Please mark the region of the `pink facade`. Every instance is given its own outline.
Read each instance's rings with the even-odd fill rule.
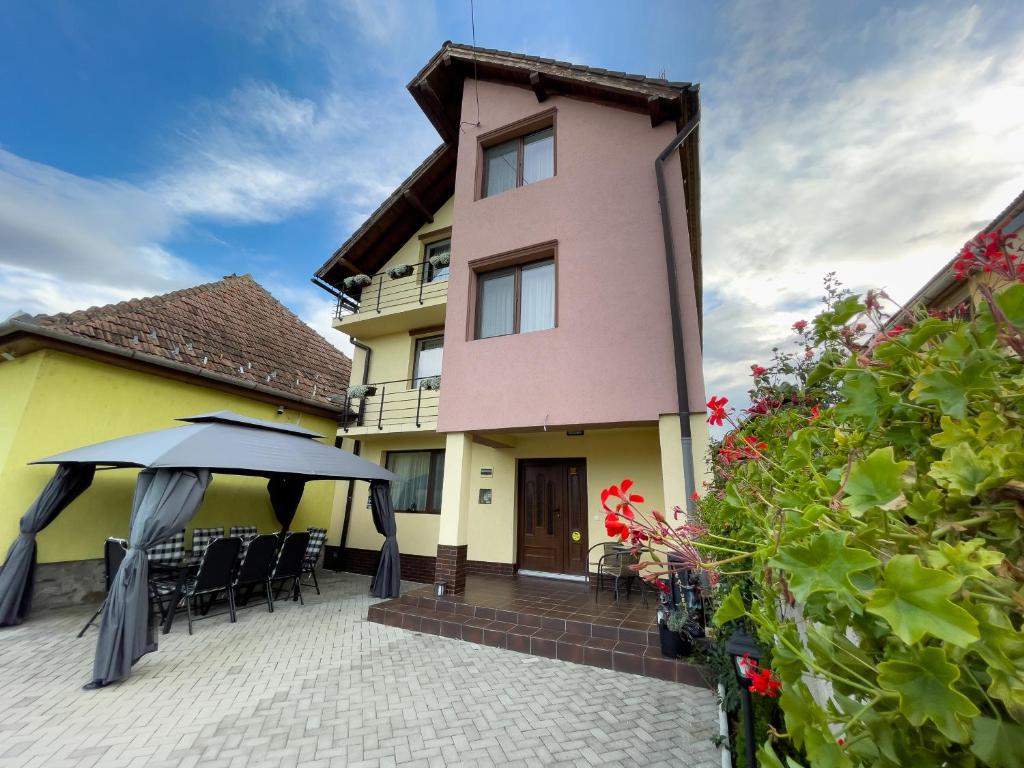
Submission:
[[[467,124],[477,118],[474,81],[465,81],[462,132],[459,140],[443,372],[438,429],[445,432],[652,422],[661,414],[678,412],[669,295],[654,160],[675,135],[676,127],[669,121],[653,129],[646,115],[557,95],[540,104],[529,89],[483,81],[479,83],[480,128]],[[474,275],[469,262],[550,241],[557,241],[557,328],[475,341],[470,325]],[[556,109],[556,176],[488,198],[478,199],[480,150],[476,137],[552,108]],[[702,412],[704,398],[700,346],[679,159],[675,154],[666,167],[686,345],[690,411]]]

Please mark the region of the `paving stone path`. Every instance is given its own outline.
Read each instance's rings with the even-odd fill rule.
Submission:
[[[74,636],[90,612],[79,608],[41,613],[19,627],[0,629],[0,768],[28,766],[214,768],[300,766],[563,766],[626,765],[712,767],[721,763],[711,739],[718,729],[714,694],[706,690],[417,633],[367,622],[367,577],[326,574],[319,598],[310,587],[305,606],[279,601],[273,615],[257,607],[241,611],[236,625],[219,616],[196,623],[194,636],[187,635],[184,617],[124,683],[93,692],[80,690],[90,676],[96,629],[76,640]]]

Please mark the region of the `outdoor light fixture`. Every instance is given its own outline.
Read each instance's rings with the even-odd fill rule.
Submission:
[[[751,684],[751,672],[756,669],[761,657],[761,650],[755,638],[741,629],[731,635],[726,644],[726,651],[733,659],[739,685],[742,711],[743,725],[745,734],[746,764],[752,768],[756,768],[757,764],[751,693],[749,689]]]

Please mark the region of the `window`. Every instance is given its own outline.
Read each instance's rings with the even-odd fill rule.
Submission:
[[[483,197],[489,197],[519,186],[523,186],[550,178],[555,175],[554,153],[554,130],[552,126],[484,149],[484,174]]]
[[[416,340],[413,379],[413,386],[417,386],[422,379],[441,375],[443,350],[443,335]]]
[[[398,479],[391,483],[391,491],[392,503],[396,512],[440,513],[444,465],[444,450],[430,450],[428,451],[409,451],[387,452],[386,457],[386,468],[397,475]]]
[[[553,258],[479,274],[477,279],[476,338],[480,339],[512,334],[543,330],[555,327],[555,264]]]
[[[429,261],[431,256],[447,255],[450,259],[451,243],[450,239],[446,239],[427,244],[425,250],[426,268],[424,274],[425,278],[424,281],[429,283],[448,279],[449,271],[449,266],[435,268]]]

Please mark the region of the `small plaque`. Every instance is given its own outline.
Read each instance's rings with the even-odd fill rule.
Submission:
[[[493,476],[493,468],[487,467],[483,467],[480,471],[480,475],[485,477],[489,477]]]
[[[581,542],[582,536],[581,531],[577,530],[573,530],[571,534],[571,540],[575,543]]]
[[[492,504],[492,489],[488,488],[480,488],[479,491],[479,504]]]
[[[568,431],[566,432],[567,436],[583,436],[585,431],[581,430],[575,430],[573,431]]]

